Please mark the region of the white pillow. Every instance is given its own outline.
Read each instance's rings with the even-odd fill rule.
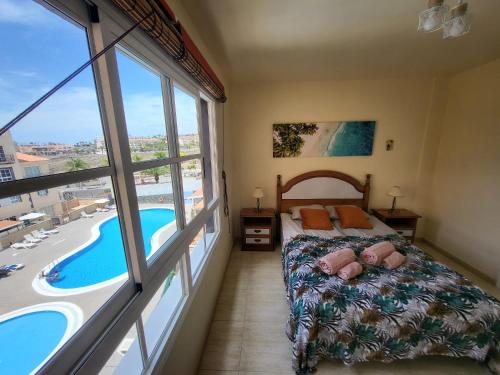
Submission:
[[[316,204],[311,204],[313,205],[296,206],[290,207],[289,210],[292,216],[292,219],[295,220],[301,219],[300,210],[300,209],[304,208],[315,209],[322,209],[326,208],[322,205]]]
[[[335,209],[335,206],[333,206],[329,205],[324,207],[329,213],[330,218],[333,220],[338,220],[339,218],[339,217]],[[368,218],[371,216],[367,213],[367,212],[363,211]],[[354,206],[352,205],[346,205],[349,206]],[[340,204],[339,206],[341,206]]]

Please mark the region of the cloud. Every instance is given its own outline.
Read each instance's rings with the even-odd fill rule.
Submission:
[[[24,0],[0,0],[0,23],[10,23],[28,25],[39,24],[47,21],[47,11],[40,5],[31,0],[28,1]]]
[[[63,88],[14,126],[11,130],[14,140],[19,143],[27,143],[31,142],[42,143],[54,142],[67,143],[75,143],[79,141],[90,141],[103,136],[100,115],[96,98],[96,93],[92,87],[79,87]],[[0,120],[3,125],[21,111],[0,111]]]
[[[166,129],[163,105],[163,100],[161,96],[148,93],[137,93],[139,94],[129,95],[124,98],[124,103],[127,127],[128,134],[132,136],[137,136],[166,135]]]

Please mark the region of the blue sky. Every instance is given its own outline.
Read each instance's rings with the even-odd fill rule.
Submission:
[[[87,60],[89,56],[85,31],[31,0],[0,0],[0,39],[2,43],[0,47],[0,126],[2,126]],[[14,140],[20,143],[44,143],[51,142],[74,143],[81,141],[90,141],[103,135],[91,68],[88,68],[14,127],[12,133]],[[133,136],[165,135],[165,131],[160,81],[159,76],[145,69],[127,56],[117,52],[119,71],[126,116],[128,133]],[[197,130],[195,100],[180,90],[175,89],[175,100],[180,134],[190,134]]]

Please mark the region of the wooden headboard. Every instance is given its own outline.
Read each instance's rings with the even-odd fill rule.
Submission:
[[[282,185],[281,175],[277,175],[277,209],[279,213],[286,213],[290,207],[301,205],[317,204],[328,205],[333,205],[346,204],[359,206],[366,211],[369,203],[370,181],[371,175],[367,173],[365,183],[363,184],[355,178],[351,176],[341,172],[326,170],[319,170],[305,173],[297,176],[289,180],[286,184]]]

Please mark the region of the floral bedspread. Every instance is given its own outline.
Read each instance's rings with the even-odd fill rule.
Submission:
[[[472,284],[468,279],[433,259],[397,235],[370,237],[340,237],[336,239],[326,239],[304,235],[299,235],[286,244],[282,251],[284,278],[291,312],[287,326],[287,335],[293,343],[293,366],[297,373],[306,373],[312,371],[320,358],[325,357],[342,360],[347,365],[365,361],[376,360],[388,362],[398,359],[413,358],[423,355],[443,355],[455,357],[469,357],[483,362],[490,350],[500,350],[500,302]],[[380,267],[364,265],[364,271],[360,276],[348,281],[322,273],[318,265],[318,259],[328,253],[336,251],[344,247],[351,247],[358,256],[365,247],[384,240],[391,241],[399,252],[407,256],[406,264],[393,271]]]

